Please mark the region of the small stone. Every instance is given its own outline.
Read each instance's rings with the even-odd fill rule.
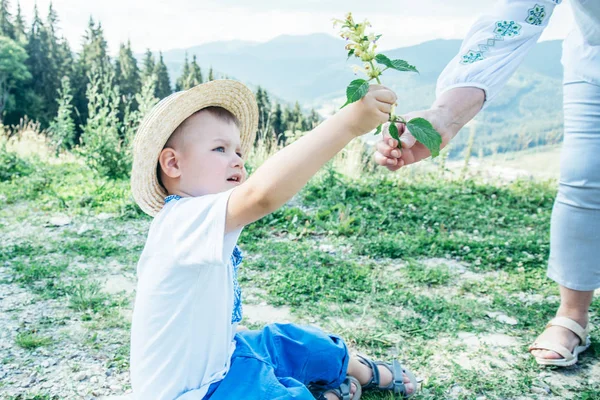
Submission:
[[[454,384],[451,388],[450,390],[451,394],[455,396],[458,395],[464,391],[464,389],[460,386],[456,384]]]
[[[114,392],[115,391],[121,391],[121,386],[117,385],[111,385],[109,388],[110,390]]]
[[[43,388],[48,389],[52,387],[54,385],[50,382],[44,382],[42,385]]]
[[[50,366],[50,362],[47,360],[45,360],[41,362],[41,366],[45,368],[48,368]]]
[[[75,377],[76,382],[77,381],[81,381],[85,380],[88,376],[87,373],[83,372],[79,372]]]
[[[36,383],[37,379],[36,375],[34,374],[31,375],[31,376],[22,382],[21,387],[26,388],[28,388],[32,385]]]
[[[490,318],[495,319],[500,322],[505,323],[511,325],[517,325],[519,321],[514,318],[508,316],[500,312],[487,312],[487,316]]]
[[[97,215],[97,219],[102,220],[106,220],[110,219],[114,217],[114,214],[106,213],[101,213]]]
[[[533,393],[545,395],[549,395],[551,394],[551,390],[549,386],[545,385],[541,386],[532,386],[531,390]]]
[[[98,377],[94,376],[93,375],[90,379],[90,383],[98,383]]]
[[[80,235],[81,235],[86,232],[91,230],[92,228],[92,226],[88,224],[82,224],[80,228],[78,229],[77,234]]]
[[[58,227],[65,226],[71,224],[72,221],[70,217],[64,216],[57,216],[50,218],[49,223],[52,226]]]
[[[320,251],[334,254],[335,252],[335,248],[333,245],[323,244],[324,245],[320,245],[319,248]]]
[[[109,369],[105,371],[105,375],[108,377],[112,376],[113,374],[113,373],[112,369]]]

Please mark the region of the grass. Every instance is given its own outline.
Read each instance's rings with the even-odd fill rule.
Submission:
[[[36,349],[36,348],[49,345],[52,341],[50,338],[44,337],[32,332],[24,332],[18,334],[15,339],[15,343],[20,347],[27,350]]]
[[[349,178],[329,168],[312,180],[289,205],[244,229],[239,243],[246,255],[239,280],[250,304],[290,308],[292,321],[315,324],[340,334],[353,349],[383,360],[396,357],[425,379],[422,390],[414,399],[486,399],[539,398],[535,388],[547,385],[552,393],[549,398],[597,398],[600,385],[595,377],[600,349],[597,344],[583,356],[576,373],[550,370],[545,376],[526,353],[526,349],[558,307],[557,287],[544,276],[549,248],[549,224],[556,183],[549,181],[519,181],[512,183],[486,183],[477,179],[441,180],[430,174],[391,175],[375,173],[363,178]],[[6,274],[1,284],[23,288],[31,297],[31,304],[21,304],[9,313],[18,319],[18,313],[40,303],[49,304],[57,315],[38,315],[33,323],[39,330],[16,334],[15,345],[27,349],[50,346],[77,345],[100,360],[103,368],[126,374],[129,367],[129,319],[134,294],[110,294],[102,283],[111,275],[133,276],[150,221],[133,204],[126,181],[107,181],[77,162],[52,164],[30,161],[37,172],[0,182],[0,195],[6,204],[0,211],[0,262]],[[62,227],[48,226],[49,216],[68,215],[73,223]],[[0,358],[29,369],[25,359],[2,351]],[[487,315],[498,311],[518,321],[510,326]],[[76,326],[84,333],[52,335],[55,328]],[[592,306],[592,324],[600,323],[597,311],[600,301],[596,298]],[[365,394],[364,400],[392,399],[387,395]],[[249,320],[248,325],[257,329],[267,321]],[[111,213],[112,219],[98,219],[100,213]],[[592,332],[592,342],[600,343],[599,333]]]

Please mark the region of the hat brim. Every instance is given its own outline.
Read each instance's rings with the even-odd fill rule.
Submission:
[[[238,120],[240,124],[240,135],[242,154],[248,154],[252,147],[258,126],[258,108],[255,97],[252,91],[240,82],[229,80],[215,80],[197,86],[188,90],[175,93],[162,100],[145,116],[138,129],[133,144],[133,163],[131,177],[131,186],[132,194],[136,202],[144,212],[152,216],[156,215],[162,208],[164,204],[164,199],[168,194],[158,180],[157,173],[158,158],[166,142],[178,126],[189,117],[199,110],[213,106],[221,107],[231,112]]]

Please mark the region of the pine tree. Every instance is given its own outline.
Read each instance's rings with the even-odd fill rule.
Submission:
[[[47,113],[47,105],[45,102],[46,86],[50,80],[48,72],[52,70],[47,68],[51,61],[49,55],[47,33],[39,16],[37,6],[34,6],[34,13],[31,27],[29,32],[26,49],[28,56],[26,63],[29,71],[34,78],[30,82],[26,90],[33,92],[32,102],[27,105],[26,113],[31,119],[36,119],[46,126],[53,116]],[[56,98],[56,93],[54,93],[52,98]]]
[[[307,125],[306,130],[311,130],[315,128],[316,126],[320,124],[321,120],[321,118],[319,114],[313,109],[311,109],[311,112],[307,120]]]
[[[267,92],[259,86],[257,90],[256,97],[257,102],[259,110],[259,121],[258,128],[260,135],[265,136],[269,128],[269,119],[271,112],[271,105],[269,97]]]
[[[128,101],[125,110],[122,127],[122,131],[123,143],[122,142],[123,156],[129,165],[132,163],[132,146],[134,137],[139,125],[147,113],[158,103],[158,99],[154,96],[156,81],[154,75],[150,75],[142,80],[141,91],[135,94],[135,98]],[[138,106],[134,111],[131,106],[132,101],[135,101]]]
[[[300,131],[304,131],[305,124],[304,122],[304,118],[300,105],[298,101],[296,101],[293,113],[294,126],[293,124],[292,131],[295,132]]]
[[[190,68],[190,76],[189,83],[188,83],[190,88],[198,85],[202,83],[203,83],[203,78],[201,70],[197,62],[196,55],[194,55],[192,61]]]
[[[130,41],[128,41],[127,45],[121,44],[118,58],[115,62],[115,83],[119,86],[121,94],[127,98],[135,100],[135,96],[141,89],[140,72],[132,50]],[[137,103],[132,104],[133,110],[137,109]]]
[[[139,107],[137,111],[138,115],[137,121],[138,125],[148,112],[158,103],[159,99],[154,96],[155,89],[156,85],[156,78],[153,76],[149,76],[144,79],[142,83],[142,88],[140,92],[136,95],[136,99],[139,104]]]
[[[208,81],[212,81],[215,80],[214,78],[213,71],[212,65],[209,70],[208,79]]]
[[[142,73],[141,80],[144,81],[150,76],[154,74],[155,66],[155,60],[153,55],[150,49],[147,49],[144,57],[142,69]]]
[[[75,124],[72,117],[73,110],[71,89],[69,77],[65,76],[61,81],[61,87],[59,91],[59,105],[57,114],[50,126],[49,130],[51,134],[51,139],[56,149],[57,154],[64,149],[69,149],[73,147],[76,133]]]
[[[155,96],[160,99],[162,99],[168,96],[172,93],[168,72],[165,64],[163,58],[161,51],[159,54],[159,60],[154,69],[154,74],[157,80],[156,87]]]
[[[25,47],[27,40],[27,36],[25,30],[25,23],[24,19],[22,15],[20,3],[17,3],[17,13],[14,20],[14,33],[15,39],[20,46]]]
[[[188,81],[190,77],[190,64],[189,64],[187,52],[186,51],[185,56],[184,63],[182,72],[179,78],[177,79],[175,87],[175,91],[180,91],[189,89],[188,85]]]
[[[283,112],[283,116],[282,120],[285,127],[285,131],[289,131],[294,132],[295,122],[295,117],[292,111],[289,107],[284,107]]]
[[[65,36],[59,37],[59,29],[58,27],[59,19],[58,15],[54,9],[52,3],[50,3],[47,17],[46,26],[48,34],[50,53],[56,71],[55,76],[56,81],[55,84],[57,87],[61,87],[62,78],[65,76],[71,77],[74,71],[74,61],[70,46]]]
[[[8,112],[17,107],[18,103],[16,100],[15,92],[18,88],[20,84],[32,78],[25,64],[27,56],[26,51],[13,40],[7,37],[0,36],[0,122],[5,121],[3,118],[4,111]]]
[[[54,9],[52,3],[53,2],[50,2],[46,21],[46,25],[51,32],[51,35],[55,37],[56,39],[57,33],[57,25],[59,21],[58,15]]]
[[[0,0],[0,36],[4,36],[14,40],[16,39],[15,34],[14,27],[11,20],[11,15],[9,11],[9,0]]]
[[[59,50],[60,55],[59,58],[62,64],[59,67],[59,76],[63,77],[66,76],[71,77],[75,71],[74,66],[74,61],[73,54],[67,39],[63,36],[60,41]]]
[[[46,23],[41,26],[40,33],[40,39],[42,42],[42,49],[47,55],[47,62],[45,66],[45,79],[43,83],[43,91],[39,93],[44,104],[44,108],[40,117],[42,121],[50,121],[54,115],[58,113],[58,104],[56,96],[61,87],[61,78],[65,75],[61,69],[64,65],[62,58],[62,52],[59,39],[57,35],[58,16],[50,2]]]
[[[96,24],[91,16],[84,37],[83,46],[78,58],[75,63],[72,81],[73,91],[73,103],[76,110],[77,120],[79,127],[86,125],[88,110],[87,90],[90,76],[98,71],[109,74],[113,71],[107,52],[107,43],[104,37],[102,28],[100,23]],[[100,79],[99,83],[102,84],[104,81]]]
[[[278,144],[285,144],[285,128],[283,122],[283,114],[280,103],[276,103],[270,119],[270,123],[272,131],[277,139]]]
[[[90,74],[90,81],[87,88],[88,110],[88,117],[86,125],[82,127],[80,154],[87,160],[87,164],[99,173],[113,179],[126,177],[130,169],[130,159],[123,157],[124,144],[120,134],[121,129],[118,116],[120,96],[118,86],[114,86],[114,70],[104,70],[100,67],[96,66]]]

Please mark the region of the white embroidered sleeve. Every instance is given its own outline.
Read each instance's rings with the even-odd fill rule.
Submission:
[[[450,62],[439,76],[437,84],[437,95],[455,87],[477,87],[483,89],[486,94],[486,105],[495,97],[518,67],[531,47],[536,43],[545,28],[554,9],[562,0],[500,0],[491,14],[480,17],[471,28],[463,42],[459,52]]]

